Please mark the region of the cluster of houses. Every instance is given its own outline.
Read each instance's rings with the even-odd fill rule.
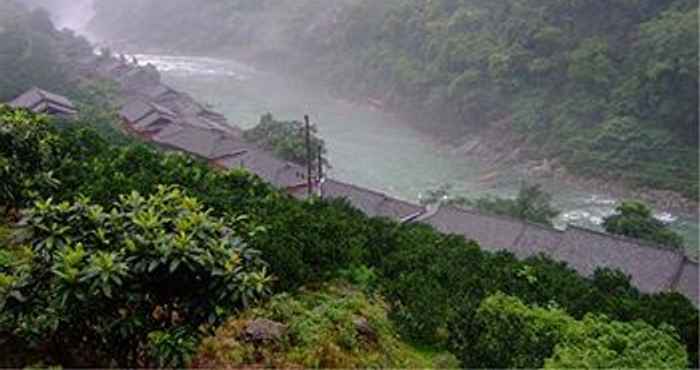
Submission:
[[[382,193],[327,178],[314,178],[309,183],[306,168],[277,158],[264,150],[244,141],[240,130],[228,125],[224,117],[203,107],[187,95],[175,91],[160,82],[151,71],[123,61],[110,59],[93,65],[89,72],[119,82],[127,99],[120,112],[124,129],[130,133],[164,148],[189,153],[220,169],[245,168],[275,186],[298,198],[303,198],[312,193],[322,198],[343,198],[369,216],[389,218],[402,223],[419,222],[431,225],[441,232],[460,235],[477,242],[484,248],[492,251],[507,250],[521,259],[541,254],[566,263],[582,275],[589,276],[598,268],[618,269],[630,276],[633,284],[646,293],[673,291],[683,294],[697,305],[700,300],[698,277],[698,263],[689,259],[684,253],[665,247],[633,239],[615,236],[571,226],[564,231],[509,218],[483,214],[475,211],[448,207],[430,209],[394,198]],[[34,88],[9,103],[13,107],[23,107],[38,113],[53,114],[63,116],[76,114],[76,107],[67,98]]]

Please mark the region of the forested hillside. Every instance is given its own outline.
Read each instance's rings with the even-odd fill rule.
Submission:
[[[0,1],[0,103],[13,98],[35,85],[62,94],[67,94],[74,90],[78,83],[75,71],[75,61],[92,55],[92,46],[84,39],[67,30],[59,31],[55,29],[47,12],[40,9],[30,11],[15,0]]]
[[[142,47],[164,47],[170,51],[250,53],[313,77],[328,81],[339,93],[380,99],[390,108],[420,117],[429,130],[467,135],[495,130],[511,144],[521,146],[529,158],[556,158],[576,174],[624,180],[632,184],[679,191],[690,197],[697,198],[698,98],[698,9],[695,1],[683,0],[558,1],[544,0],[524,0],[500,2],[482,0],[306,1],[206,1],[193,4],[187,1],[152,1],[100,2],[92,29],[108,39]]]

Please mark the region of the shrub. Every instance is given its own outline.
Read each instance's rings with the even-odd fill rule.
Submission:
[[[242,368],[259,366],[273,368],[424,368],[431,366],[414,349],[400,341],[387,317],[388,306],[378,297],[370,297],[344,283],[325,284],[318,290],[302,290],[292,295],[285,293],[276,296],[262,307],[249,310],[230,320],[218,329],[215,336],[204,339],[195,362],[196,367],[217,368]],[[251,338],[250,325],[257,325],[267,329],[259,334],[263,338]]]
[[[267,293],[270,278],[257,251],[246,246],[241,235],[221,220],[212,217],[199,201],[172,187],[160,187],[155,194],[145,197],[137,193],[121,197],[110,212],[84,198],[72,203],[55,204],[50,200],[39,202],[26,215],[26,241],[33,255],[29,263],[11,268],[0,288],[0,306],[3,310],[0,330],[10,332],[29,343],[32,348],[47,348],[52,360],[66,366],[109,366],[114,361],[121,366],[147,365],[151,355],[156,357],[158,365],[178,366],[186,354],[163,354],[163,346],[172,341],[173,330],[184,330],[192,337],[201,324],[218,324],[231,311],[248,305]],[[142,352],[154,348],[158,351],[144,357]],[[181,331],[176,336],[178,342],[183,336]]]
[[[677,369],[684,368],[688,362],[687,356],[683,347],[678,341],[678,336],[672,328],[664,325],[657,329],[641,321],[626,323],[611,321],[603,316],[596,316],[588,315],[581,321],[568,327],[564,334],[562,342],[556,346],[553,356],[545,361],[545,368],[550,369],[576,368],[583,369],[617,368],[658,369]]]
[[[606,218],[603,225],[607,232],[645,240],[665,245],[682,250],[684,247],[684,241],[682,236],[669,229],[667,225],[654,217],[650,208],[641,202],[632,201],[628,202],[623,202],[617,209],[617,213]]]
[[[21,208],[48,191],[56,188],[57,182],[52,173],[52,169],[55,162],[54,143],[57,139],[55,133],[51,130],[47,119],[35,116],[24,110],[16,110],[0,105],[0,178],[4,179],[0,183],[0,208]]]
[[[623,323],[610,320],[604,316],[588,315],[581,321],[576,320],[560,309],[552,308],[529,307],[516,298],[497,293],[481,303],[474,316],[475,326],[474,336],[459,355],[464,366],[478,368],[539,368],[545,365],[550,368],[683,368],[687,363],[687,356],[675,333],[667,326],[656,329],[642,322]]]

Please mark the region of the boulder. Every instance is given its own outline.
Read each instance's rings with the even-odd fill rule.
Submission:
[[[268,342],[276,342],[281,340],[285,333],[287,328],[284,324],[266,319],[260,319],[249,321],[243,332],[244,341],[255,343]]]

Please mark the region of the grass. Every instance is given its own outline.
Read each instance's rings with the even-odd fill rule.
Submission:
[[[417,348],[401,340],[387,316],[388,307],[381,297],[367,295],[349,284],[337,282],[325,285],[315,290],[301,290],[293,294],[281,294],[274,297],[264,306],[246,311],[231,319],[217,330],[215,335],[203,340],[193,364],[194,367],[220,368],[246,368],[250,367],[283,368],[433,368],[437,366],[456,367],[457,363],[451,355],[443,354],[428,348]],[[284,333],[279,338],[261,343],[253,343],[245,337],[245,330],[252,321],[262,319],[271,320],[284,326]]]

